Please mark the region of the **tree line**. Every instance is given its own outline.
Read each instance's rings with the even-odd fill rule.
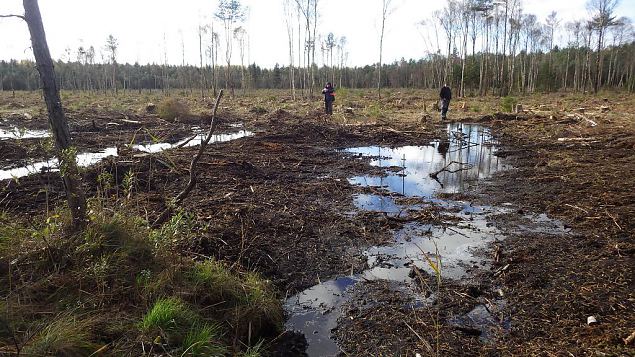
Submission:
[[[311,96],[316,88],[329,81],[341,87],[358,88],[398,88],[437,88],[446,83],[455,89],[458,95],[502,95],[565,90],[582,92],[609,89],[635,90],[635,33],[631,20],[614,14],[617,0],[588,0],[589,18],[562,24],[556,12],[552,12],[542,24],[535,15],[524,13],[519,0],[448,0],[444,8],[417,24],[425,57],[419,59],[401,60],[386,64],[382,60],[384,28],[391,25],[390,19],[395,9],[390,0],[380,0],[381,30],[378,62],[364,66],[348,66],[347,38],[331,33],[319,34],[316,26],[320,14],[317,0],[282,0],[288,41],[289,63],[268,68],[254,64],[245,64],[245,54],[248,50],[249,35],[243,26],[248,10],[237,0],[220,0],[212,21],[198,26],[200,61],[199,65],[169,65],[166,60],[160,64],[117,64],[118,40],[109,35],[96,58],[95,47],[67,49],[65,59],[55,62],[58,84],[61,89],[113,92],[133,90],[161,90],[180,89],[207,95],[215,95],[219,87],[244,91],[263,88],[289,89],[291,95]],[[0,90],[34,90],[39,88],[39,77],[31,61],[0,61]],[[567,39],[564,46],[557,46],[556,33],[560,33]],[[232,64],[232,57],[236,49],[240,57],[240,64]],[[226,62],[219,64],[219,52]]]
[[[77,62],[55,61],[58,87],[64,90],[80,90],[110,92],[115,90],[128,91],[181,89],[199,93],[202,87],[205,95],[210,95],[214,88],[212,80],[201,83],[202,72],[208,73],[211,79],[211,67],[180,66],[126,64],[118,65],[115,73],[109,64],[85,64]],[[593,91],[596,77],[592,62],[597,52],[585,47],[554,48],[550,51],[529,53],[521,52],[509,60],[519,65],[502,94],[562,91]],[[495,84],[496,76],[483,76],[485,62],[502,61],[502,57],[484,56],[478,54],[466,56],[465,68],[460,60],[451,61],[448,77],[444,73],[444,67],[440,68],[438,64],[448,62],[444,55],[433,54],[418,60],[404,60],[382,65],[381,87],[396,88],[437,88],[444,82],[457,89],[463,88],[464,95],[499,94],[501,87]],[[276,66],[272,68],[263,68],[255,64],[247,66],[232,66],[231,77],[225,86],[244,90],[263,89],[291,89],[290,81],[303,82],[302,74],[290,66]],[[608,59],[600,74],[600,88],[635,91],[635,42],[603,49],[601,56]],[[321,86],[326,80],[347,88],[375,88],[377,84],[377,66],[345,67],[334,68],[314,65],[309,72],[313,72],[313,78],[306,80]],[[30,61],[0,61],[0,90],[38,90],[40,86],[39,77],[34,63]],[[223,65],[215,69],[220,72],[228,71]]]

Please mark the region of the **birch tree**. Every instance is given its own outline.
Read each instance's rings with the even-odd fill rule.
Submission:
[[[231,62],[233,51],[233,38],[235,29],[245,21],[245,10],[239,0],[220,0],[215,17],[223,22],[225,35],[225,58],[227,66],[226,69],[225,88],[231,88],[232,96],[234,91],[233,85],[231,81]]]
[[[587,4],[588,9],[592,12],[592,17],[590,23],[597,33],[598,35],[596,63],[595,66],[596,76],[594,84],[594,93],[598,92],[599,88],[602,84],[602,66],[603,58],[602,51],[604,43],[604,38],[607,28],[616,24],[615,19],[616,18],[613,14],[614,10],[618,4],[620,0],[589,0]]]

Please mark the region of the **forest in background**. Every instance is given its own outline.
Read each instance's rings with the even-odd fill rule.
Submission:
[[[68,47],[65,56],[55,63],[59,88],[66,90],[110,91],[186,89],[206,96],[222,87],[244,91],[256,89],[290,89],[292,94],[308,95],[329,80],[339,87],[358,88],[437,88],[446,83],[454,88],[457,96],[493,94],[498,95],[561,91],[596,92],[601,89],[617,89],[635,91],[635,31],[631,19],[615,15],[616,0],[588,0],[589,18],[563,24],[557,13],[552,11],[543,24],[535,15],[524,13],[520,0],[448,0],[445,7],[415,25],[423,40],[419,45],[427,55],[419,59],[401,60],[386,64],[382,62],[384,26],[389,27],[394,6],[391,0],[382,0],[381,36],[378,40],[379,61],[365,66],[348,66],[347,36],[337,36],[331,33],[318,34],[316,25],[320,19],[319,0],[296,1],[283,0],[290,63],[267,68],[249,62],[249,34],[244,26],[247,16],[246,8],[238,0],[222,1],[209,24],[199,25],[198,32],[200,64],[186,65],[184,48],[182,65],[169,65],[165,54],[164,63],[144,64],[118,64],[117,59],[119,40],[110,35],[101,48],[79,46],[75,51]],[[34,63],[28,60],[0,61],[0,90],[39,90],[39,78]],[[232,64],[232,52],[238,53],[240,64]]]

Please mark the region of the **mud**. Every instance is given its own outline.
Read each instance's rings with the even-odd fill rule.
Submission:
[[[463,128],[476,121],[475,137],[489,137],[478,149],[469,145],[456,152],[440,144],[459,138],[447,135],[448,125],[430,121],[421,122],[415,110],[406,109],[395,122],[357,118],[338,121],[320,116],[316,109],[256,111],[228,109],[220,110],[221,133],[249,130],[255,135],[212,145],[201,161],[201,174],[196,188],[183,207],[196,218],[195,239],[178,243],[184,257],[214,256],[260,272],[276,283],[282,300],[311,303],[301,295],[305,289],[324,298],[322,306],[301,308],[309,317],[298,323],[306,336],[289,333],[269,345],[272,352],[282,356],[286,350],[301,356],[306,345],[311,355],[433,355],[484,355],[581,354],[599,352],[621,356],[630,352],[622,340],[635,326],[632,270],[635,252],[632,237],[635,210],[632,183],[635,171],[632,155],[635,139],[631,112],[594,119],[599,125],[590,129],[559,114],[482,115],[462,116]],[[176,143],[188,137],[194,127],[205,128],[208,118],[200,116],[169,124],[153,116],[99,110],[71,112],[73,132],[81,152],[96,152],[115,146],[118,154],[83,169],[83,183],[89,196],[115,202],[122,196],[124,176],[130,171],[136,179],[129,203],[151,222],[188,180],[187,167],[196,147],[184,147],[160,152],[132,150],[127,144]],[[63,203],[63,189],[58,172],[46,172],[0,182],[0,208],[9,214],[39,220],[48,208]],[[44,138],[7,138],[0,141],[3,164],[16,165],[49,157]],[[441,166],[401,161],[411,150],[447,158]],[[439,281],[418,246],[433,260],[439,254],[448,264]],[[36,114],[33,119],[20,121],[20,127],[41,131],[47,124]],[[104,191],[96,181],[101,173],[110,173],[116,182]],[[435,178],[428,175],[453,161],[461,163],[474,159],[479,164],[451,166]],[[587,326],[585,322],[588,315],[598,316],[599,325]],[[320,316],[329,322],[316,323],[315,311],[328,312]],[[19,123],[8,120],[5,127],[14,127]]]

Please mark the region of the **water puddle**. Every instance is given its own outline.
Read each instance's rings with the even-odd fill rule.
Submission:
[[[386,176],[361,176],[350,178],[349,183],[354,184],[382,188],[401,195],[424,197],[428,198],[437,193],[459,193],[464,191],[468,185],[476,180],[490,177],[494,173],[505,168],[503,161],[494,155],[496,143],[492,137],[489,129],[481,126],[460,123],[448,125],[448,140],[434,142],[427,146],[408,146],[393,148],[375,146],[352,148],[344,151],[361,156],[372,157],[371,165],[390,169]],[[446,169],[434,176],[429,175],[444,169]],[[360,203],[369,199],[361,197]],[[367,204],[363,209],[369,209]]]
[[[354,203],[359,211],[380,212],[396,218],[408,218],[431,206],[441,206],[444,210],[441,223],[429,224],[413,220],[395,233],[393,244],[369,247],[364,253],[368,268],[360,273],[323,282],[287,299],[284,305],[289,317],[285,328],[304,333],[308,343],[308,356],[336,356],[341,350],[331,338],[331,331],[336,327],[342,305],[350,298],[351,288],[360,281],[385,280],[404,283],[407,288],[412,282],[413,266],[434,275],[427,258],[441,260],[441,274],[444,278],[459,279],[466,277],[471,269],[478,267],[487,267],[488,262],[474,255],[474,250],[505,236],[490,222],[495,215],[511,213],[512,209],[508,207],[475,206],[466,202],[434,198],[440,193],[459,194],[496,172],[507,168],[504,162],[495,155],[497,142],[493,139],[490,130],[482,126],[458,123],[447,125],[447,139],[433,142],[426,146],[407,146],[392,148],[375,146],[351,148],[344,150],[352,159],[370,157],[372,166],[385,168],[384,176],[360,176],[349,178],[350,184],[372,188],[371,193],[354,195]],[[483,322],[482,327],[473,328],[486,338],[493,326],[503,324],[476,308],[474,313],[457,322],[472,321],[473,326]],[[560,228],[557,222],[539,215],[543,222],[536,222],[538,229]],[[417,305],[429,303],[425,301],[417,301]]]
[[[200,132],[194,136],[183,139],[175,143],[157,143],[133,145],[133,149],[136,150],[149,153],[156,153],[176,148],[187,147],[192,147],[200,145],[204,141],[208,134]],[[233,133],[214,134],[210,140],[210,144],[230,141],[253,135],[253,132],[243,130]]]
[[[44,138],[49,136],[48,130],[33,130],[13,127],[12,128],[6,129],[0,128],[0,140],[17,139]]]
[[[32,163],[25,166],[10,169],[0,170],[0,180],[13,179],[43,172],[53,172],[58,171],[58,160],[54,158],[49,160]],[[198,133],[190,137],[181,140],[175,143],[157,143],[133,145],[134,150],[150,153],[158,153],[167,150],[184,147],[192,147],[200,145],[207,135],[206,133]],[[117,147],[110,147],[103,150],[95,152],[81,153],[77,154],[77,164],[81,167],[86,167],[95,164],[108,157],[118,156],[118,152]],[[209,143],[216,143],[225,142],[254,135],[251,131],[242,130],[238,132],[213,135]]]

